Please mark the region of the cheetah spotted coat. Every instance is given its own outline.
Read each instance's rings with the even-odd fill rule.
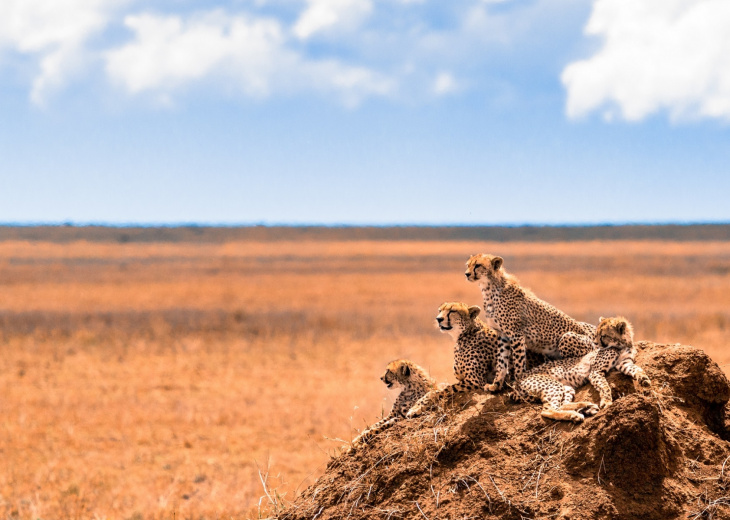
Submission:
[[[579,322],[536,296],[530,291],[522,287],[517,279],[504,270],[502,257],[485,254],[473,255],[467,263],[466,278],[470,281],[478,283],[481,289],[485,314],[488,324],[499,331],[504,341],[510,345],[516,377],[524,373],[527,350],[539,353],[553,359],[580,356],[592,350],[595,345],[594,341],[595,327],[587,323]],[[498,367],[498,372],[506,370],[506,367]]]
[[[550,361],[527,372],[516,382],[512,396],[515,400],[538,401],[544,402],[542,416],[558,420],[582,421],[585,416],[594,415],[598,410],[598,406],[589,402],[572,402],[577,389],[589,382],[600,392],[600,409],[612,404],[611,390],[605,377],[608,372],[614,368],[634,379],[637,386],[648,387],[651,382],[643,370],[634,363],[636,350],[633,344],[633,329],[624,317],[601,319],[596,335],[597,348],[583,356]]]
[[[470,306],[460,302],[446,302],[440,306],[436,321],[441,331],[448,333],[455,338],[453,372],[458,382],[442,389],[433,391],[422,397],[408,413],[407,417],[414,417],[421,414],[436,401],[460,392],[482,390],[487,385],[490,389],[496,382],[500,387],[509,374],[510,360],[510,349],[497,332],[489,327],[477,317],[480,311],[478,306]],[[533,355],[529,366],[535,366],[545,361],[543,356]],[[497,370],[497,366],[504,367],[502,371]]]
[[[439,387],[422,367],[408,360],[395,360],[387,365],[386,370],[381,379],[389,388],[400,386],[401,390],[394,403],[389,415],[360,433],[352,442],[351,450],[367,443],[376,435],[406,417],[407,413],[418,400],[429,392]]]

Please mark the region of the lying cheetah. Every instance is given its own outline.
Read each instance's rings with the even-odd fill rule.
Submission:
[[[509,374],[510,358],[510,351],[506,343],[500,339],[499,334],[479,319],[480,307],[458,302],[446,302],[439,307],[436,320],[440,330],[450,335],[454,340],[454,374],[458,382],[442,389],[430,392],[419,400],[407,414],[409,418],[419,415],[438,399],[447,397],[459,392],[482,390],[486,384],[488,389],[493,390],[500,388]],[[539,359],[529,361],[534,366],[545,360],[540,356],[534,356]]]
[[[596,343],[600,346],[581,357],[577,357],[554,360],[527,372],[516,382],[512,396],[514,400],[543,401],[542,416],[550,419],[582,422],[585,416],[595,415],[600,408],[590,402],[572,402],[576,389],[589,382],[600,392],[600,407],[604,408],[612,403],[611,391],[604,374],[614,368],[633,378],[637,388],[650,386],[650,381],[642,369],[634,364],[635,348],[633,344],[633,330],[631,324],[623,317],[601,319],[596,334]]]
[[[381,379],[390,390],[394,385],[402,387],[401,391],[395,401],[389,415],[362,432],[352,442],[351,450],[369,442],[376,435],[405,417],[410,408],[422,397],[438,387],[434,379],[429,376],[423,368],[408,360],[400,359],[389,363],[384,374]]]
[[[540,299],[527,289],[522,287],[517,279],[503,270],[503,258],[487,254],[480,254],[469,257],[465,274],[468,281],[479,283],[483,295],[485,316],[489,325],[499,331],[504,339],[510,343],[516,378],[524,372],[526,350],[532,350],[554,359],[581,356],[592,350],[595,345],[593,341],[595,329],[592,325],[577,321],[548,303]],[[498,371],[503,371],[505,367],[499,367]]]

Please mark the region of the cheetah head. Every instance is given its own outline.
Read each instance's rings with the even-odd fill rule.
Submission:
[[[490,278],[494,278],[502,274],[503,259],[501,257],[489,254],[478,254],[470,257],[466,264],[466,268],[465,275],[468,281],[473,282],[485,281]]]
[[[405,386],[407,382],[408,382],[415,367],[410,361],[401,359],[390,362],[387,366],[386,370],[381,379],[390,390],[394,385],[399,386]]]
[[[459,302],[446,302],[439,307],[436,321],[440,330],[457,338],[461,332],[473,324],[479,314],[481,309],[477,306],[468,306],[467,304]]]
[[[623,317],[613,317],[611,318],[600,318],[599,324],[596,331],[596,344],[601,348],[617,348],[621,350],[633,347],[633,328],[629,321]]]

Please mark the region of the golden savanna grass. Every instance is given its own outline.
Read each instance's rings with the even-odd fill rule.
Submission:
[[[0,361],[0,518],[247,518],[270,513],[261,478],[267,475],[267,490],[291,497],[315,478],[332,453],[390,407],[392,397],[378,379],[388,361],[404,356],[426,367],[441,381],[451,380],[451,341],[432,325],[438,306],[445,300],[481,304],[478,286],[464,281],[464,262],[472,253],[489,252],[505,257],[505,267],[538,295],[577,318],[595,323],[600,315],[624,314],[633,322],[637,338],[701,346],[728,371],[730,352],[725,348],[730,321],[730,242],[627,242],[511,243],[384,241],[322,241],[234,242],[224,244],[75,242],[66,244],[0,241],[0,333],[4,345]]]

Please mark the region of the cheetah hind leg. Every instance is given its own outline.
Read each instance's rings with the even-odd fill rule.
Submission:
[[[576,390],[566,385],[561,385],[556,380],[548,387],[543,395],[543,408],[541,415],[544,417],[560,421],[570,421],[578,423],[584,421],[584,416],[574,409],[572,401]]]
[[[563,397],[562,402],[560,408],[567,404],[571,403],[574,399],[575,395],[575,389],[571,386],[567,385],[563,385]]]
[[[575,388],[568,385],[564,385],[563,390],[563,401],[558,410],[574,410],[585,416],[593,416],[599,411],[599,407],[591,402],[573,402],[575,395]]]
[[[599,406],[594,403],[590,402],[572,402],[564,404],[559,408],[562,410],[574,410],[586,417],[588,417],[596,415],[600,409]]]
[[[543,417],[559,421],[571,421],[577,423],[583,422],[585,418],[582,414],[575,410],[555,409],[549,403],[545,403],[541,414]]]

